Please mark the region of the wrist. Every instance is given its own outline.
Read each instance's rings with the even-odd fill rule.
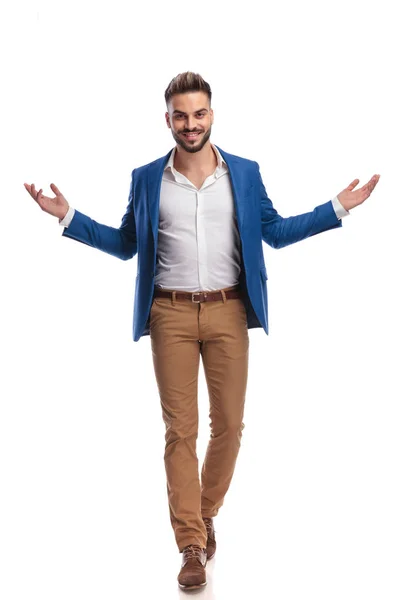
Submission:
[[[59,222],[61,222],[66,216],[69,210],[69,205],[67,205],[58,216],[59,218]]]
[[[350,214],[347,207],[346,207],[344,202],[339,198],[338,194],[332,201],[333,206],[338,218],[341,218]]]

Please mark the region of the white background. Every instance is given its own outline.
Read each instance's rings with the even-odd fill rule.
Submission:
[[[207,565],[208,585],[202,593],[208,599],[249,598],[327,600],[398,600],[400,592],[399,384],[398,379],[399,312],[398,189],[399,140],[398,31],[393,2],[186,2],[145,3],[48,1],[2,2],[1,17],[2,95],[1,300],[0,545],[2,600],[180,598],[176,580],[181,560],[169,521],[163,458],[164,431],[148,336],[134,344],[131,331],[136,259],[124,262],[63,237],[57,220],[41,212],[22,184],[33,182],[48,195],[53,181],[73,206],[101,222],[118,227],[127,203],[132,169],[166,154],[175,145],[164,119],[164,90],[175,75],[188,69],[198,72],[212,85],[215,122],[211,139],[225,151],[259,161],[266,190],[282,217],[307,211],[332,198],[357,177],[362,185],[376,172],[382,176],[370,199],[345,219],[342,227],[278,251],[263,245],[268,273],[270,336],[261,329],[250,329],[250,368],[242,444],[232,485],[216,520],[218,555]],[[201,466],[208,437],[208,403],[202,366],[199,381],[200,431],[197,449]]]

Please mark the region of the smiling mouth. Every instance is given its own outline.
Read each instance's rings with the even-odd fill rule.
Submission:
[[[196,139],[200,134],[202,132],[196,132],[192,133],[183,133],[182,135],[186,138],[190,140]]]

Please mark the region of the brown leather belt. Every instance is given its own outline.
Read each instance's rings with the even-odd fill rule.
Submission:
[[[223,297],[221,291],[211,292],[180,292],[176,291],[176,300],[190,300],[195,303],[205,302],[212,301],[219,301],[223,300]],[[232,299],[241,298],[242,294],[240,288],[230,290],[226,290],[225,295],[226,299]],[[156,288],[154,292],[154,297],[159,297],[172,298],[172,292],[170,291],[161,290]]]

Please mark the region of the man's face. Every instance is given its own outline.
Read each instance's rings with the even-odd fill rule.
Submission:
[[[200,151],[204,146],[210,137],[211,133],[211,126],[213,122],[213,111],[210,107],[208,95],[204,92],[199,91],[175,95],[171,98],[168,104],[168,110],[165,114],[167,124],[170,129],[174,139],[185,151],[192,153]]]

